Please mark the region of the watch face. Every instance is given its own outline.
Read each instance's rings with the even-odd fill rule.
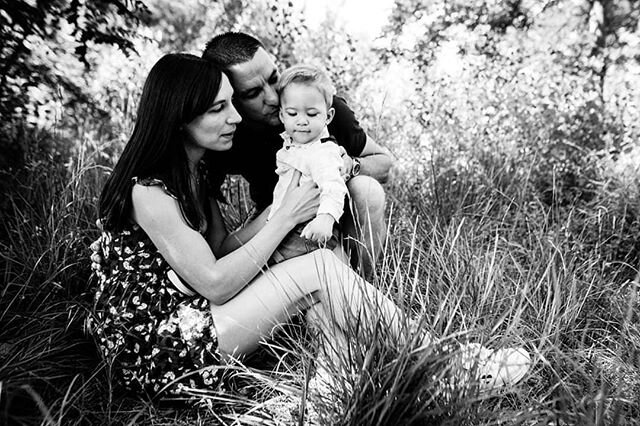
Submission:
[[[352,176],[356,176],[359,175],[361,166],[360,161],[359,159],[355,158],[353,160]]]

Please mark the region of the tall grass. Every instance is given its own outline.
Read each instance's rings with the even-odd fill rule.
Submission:
[[[46,134],[33,134],[31,138],[24,167],[6,178],[10,189],[3,203],[2,242],[2,274],[4,281],[0,303],[0,333],[3,350],[0,366],[3,418],[6,422],[44,417],[52,421],[52,409],[62,414],[73,410],[85,377],[97,364],[93,350],[82,336],[81,327],[87,305],[88,264],[86,260],[86,244],[92,237],[92,222],[98,176],[81,158],[72,162],[69,157],[55,152]]]
[[[469,181],[447,186],[434,169],[427,182],[408,176],[389,187],[389,229],[374,284],[408,312],[400,339],[390,334],[383,323],[368,333],[357,323],[347,331],[347,348],[338,359],[324,360],[322,340],[295,324],[284,328],[252,359],[240,360],[231,371],[226,392],[199,392],[196,405],[146,400],[124,393],[112,379],[109,367],[99,360],[94,345],[83,332],[83,320],[92,303],[88,244],[98,235],[94,225],[97,196],[106,175],[93,148],[81,147],[73,155],[33,149],[23,169],[6,176],[9,190],[3,203],[1,273],[4,280],[0,303],[0,424],[294,424],[309,423],[355,425],[418,424],[635,424],[640,416],[640,320],[638,316],[638,282],[633,280],[632,255],[617,257],[611,236],[623,237],[629,229],[614,222],[628,219],[616,208],[600,216],[583,206],[554,206],[536,200],[502,168],[496,166],[494,178],[480,186]],[[472,383],[459,383],[451,347],[466,341],[481,342],[489,347],[523,346],[533,355],[534,367],[524,382],[510,391],[481,394]],[[235,181],[228,182],[229,203],[225,208],[231,227],[242,223],[250,213],[244,187]],[[332,377],[332,386],[319,392],[308,384],[319,364]],[[439,337],[438,343],[424,347],[414,325]]]
[[[586,246],[593,233],[622,219],[624,215],[612,209],[609,216],[600,220],[595,232],[594,223],[572,209],[547,206],[522,192],[498,187],[473,198],[473,204],[442,213],[413,200],[435,198],[426,190],[419,194],[403,190],[406,186],[393,188],[397,201],[411,212],[419,211],[427,217],[414,226],[415,234],[405,252],[420,246],[423,254],[418,267],[430,302],[422,306],[436,329],[445,334],[465,330],[477,340],[487,341],[489,345],[522,344],[535,355],[537,366],[524,389],[528,390],[510,416],[502,417],[505,422],[516,422],[530,418],[543,422],[560,419],[571,424],[609,424],[635,422],[639,414],[638,317],[637,281],[630,280],[632,267],[620,261],[613,269],[608,261],[612,249],[604,239],[590,250],[577,250],[576,238]],[[405,224],[392,235],[408,235],[410,228]],[[473,194],[474,183],[463,181],[460,186],[465,188]],[[445,191],[439,195],[446,200],[451,199]],[[614,231],[606,237],[616,237]]]

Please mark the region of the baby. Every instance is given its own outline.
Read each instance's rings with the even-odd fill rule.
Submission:
[[[308,223],[299,225],[286,237],[274,253],[270,261],[273,264],[314,250],[321,246],[333,249],[338,243],[337,223],[342,215],[347,188],[340,169],[342,162],[340,149],[334,138],[329,135],[327,127],[334,115],[332,101],[335,90],[328,76],[320,69],[306,65],[296,65],[282,72],[278,88],[280,99],[280,118],[284,125],[285,131],[282,135],[284,141],[283,146],[276,154],[278,181],[274,191],[273,203],[269,217],[277,210],[296,170],[302,172],[300,183],[311,180],[320,188],[320,204],[316,217]]]

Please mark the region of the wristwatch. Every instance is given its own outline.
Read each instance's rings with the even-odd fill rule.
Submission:
[[[361,163],[359,159],[360,158],[352,158],[352,168],[350,174],[350,178],[352,178],[359,175],[361,170]]]

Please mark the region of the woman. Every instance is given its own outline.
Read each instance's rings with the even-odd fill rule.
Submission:
[[[310,316],[325,334],[341,341],[341,330],[347,330],[350,320],[373,330],[380,318],[388,324],[392,333],[400,334],[401,312],[392,302],[356,274],[331,251],[319,250],[284,262],[264,271],[265,264],[283,238],[298,224],[309,220],[315,215],[318,204],[318,190],[310,184],[298,186],[299,175],[289,187],[280,206],[267,222],[268,209],[254,221],[231,235],[227,234],[216,198],[220,197],[219,191],[211,193],[201,162],[205,152],[225,151],[231,147],[235,126],[241,119],[232,103],[233,91],[226,76],[208,62],[192,55],[170,54],[160,59],[152,69],[144,86],[134,131],[101,195],[99,213],[104,229],[97,250],[102,257],[95,311],[90,326],[107,361],[112,364],[125,386],[135,391],[179,393],[187,388],[215,387],[219,379],[219,367],[227,356],[238,356],[252,352],[275,325],[310,306]],[[515,354],[497,351],[494,364]]]

